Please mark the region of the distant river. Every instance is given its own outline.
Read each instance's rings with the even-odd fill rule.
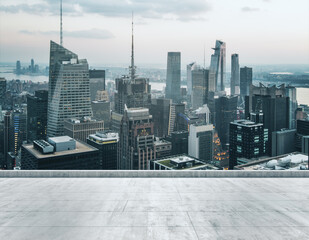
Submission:
[[[0,77],[3,77],[8,80],[18,79],[21,80],[36,82],[48,82],[48,76],[39,76],[21,75],[17,75],[13,73],[13,67],[0,66]],[[299,104],[305,104],[309,105],[309,88],[297,88],[297,100]],[[151,87],[153,90],[157,90],[162,91],[165,87],[165,83],[157,82],[151,82]],[[226,89],[227,94],[229,94],[231,89],[227,88]]]

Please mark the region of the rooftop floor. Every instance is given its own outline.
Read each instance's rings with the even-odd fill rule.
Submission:
[[[309,239],[309,178],[134,178],[63,178],[0,178],[0,239],[100,239],[178,239],[272,239]]]

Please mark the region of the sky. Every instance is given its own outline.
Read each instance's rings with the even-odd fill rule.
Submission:
[[[130,64],[131,38],[131,16],[134,11],[135,62],[137,66],[147,66],[166,65],[168,51],[180,51],[183,65],[187,64],[193,61],[203,65],[204,51],[206,67],[210,65],[210,59],[216,39],[226,42],[227,52],[227,64],[230,64],[231,53],[239,53],[240,65],[273,64],[309,64],[309,0],[157,0],[153,1],[145,0],[63,0],[63,38],[64,47],[78,54],[79,58],[86,58],[90,65],[96,66],[105,65],[126,66]],[[29,62],[32,57],[37,63],[49,63],[49,40],[59,42],[60,21],[59,12],[59,0],[0,0],[0,62],[14,62],[19,59],[23,62]]]

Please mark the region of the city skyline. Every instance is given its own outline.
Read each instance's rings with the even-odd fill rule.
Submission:
[[[151,3],[140,1],[118,1],[99,3],[92,1],[74,1],[68,0],[63,2],[63,10],[64,46],[80,53],[81,58],[87,58],[90,64],[122,64],[130,62],[131,26],[131,12],[134,11],[135,33],[135,64],[165,64],[167,51],[180,51],[182,55],[182,66],[192,61],[203,62],[204,52],[204,44],[206,48],[206,66],[210,66],[210,57],[215,39],[227,42],[227,65],[229,65],[229,56],[236,51],[240,56],[240,65],[247,64],[309,64],[309,47],[309,18],[309,5],[307,1],[299,0],[297,5],[289,1],[263,0],[256,0],[249,3],[239,0],[231,2],[227,1],[182,1],[177,4],[173,2],[164,3],[160,1],[155,3]],[[0,43],[0,62],[13,62],[19,59],[23,62],[30,58],[37,59],[37,62],[48,62],[48,48],[49,40],[60,42],[59,26],[60,22],[59,13],[59,1],[21,1],[17,0],[11,1],[4,0],[0,5],[1,19],[0,30],[1,34]]]

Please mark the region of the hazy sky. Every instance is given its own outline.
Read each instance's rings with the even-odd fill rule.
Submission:
[[[182,55],[182,63],[186,64],[193,60],[203,64],[204,45],[206,50],[206,66],[210,65],[210,57],[216,38],[226,42],[228,65],[231,53],[239,53],[241,66],[245,64],[309,64],[309,0],[303,0],[153,0],[63,0],[63,14],[64,46],[79,55],[80,58],[87,58],[90,65],[104,65],[121,63],[126,65],[130,63],[131,31],[131,12],[134,11],[135,25],[135,53],[136,65],[156,63],[166,65],[167,51],[180,51]],[[49,63],[49,40],[59,41],[59,0],[0,0],[0,62],[14,62],[18,59],[24,62],[29,62],[32,57],[36,62]]]

